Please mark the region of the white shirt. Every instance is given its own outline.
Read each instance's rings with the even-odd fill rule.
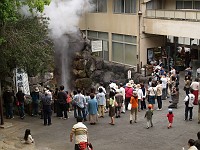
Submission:
[[[162,88],[166,88],[167,86],[167,78],[166,77],[162,77],[160,80],[162,81]]]
[[[28,138],[25,142],[25,143],[30,144],[34,142],[34,140],[31,135],[28,135]]]
[[[193,103],[195,98],[194,94],[189,94],[185,97],[184,102],[187,102],[188,101],[188,98],[189,98],[189,104],[188,104],[188,107],[194,107],[194,104]],[[188,96],[189,96],[189,97]]]
[[[158,84],[156,87],[157,91],[156,90],[157,96],[162,96],[162,88],[163,90],[162,84]]]
[[[106,91],[104,87],[103,86],[99,86],[98,88],[98,92],[101,87],[104,93],[105,95],[106,93]]]
[[[189,86],[194,90],[199,90],[199,82],[194,81],[195,82],[191,82],[193,83]]]
[[[151,87],[147,90],[149,91],[149,95],[151,96],[155,96],[156,95],[156,91],[157,91],[156,87]]]
[[[123,96],[124,101],[125,99],[125,89],[122,87],[120,87],[120,90]]]
[[[81,142],[87,142],[87,130],[88,130],[86,126],[81,122],[79,122],[73,126],[72,131],[75,135],[75,144],[79,144]]]
[[[143,97],[143,93],[142,89],[136,89],[138,95],[138,99],[140,99],[140,101]]]
[[[197,146],[192,146],[187,150],[199,150],[195,147]]]

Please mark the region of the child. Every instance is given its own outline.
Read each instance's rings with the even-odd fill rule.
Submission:
[[[152,119],[153,113],[152,106],[150,103],[148,106],[148,110],[146,111],[145,118],[147,118],[147,129],[149,129],[151,123],[151,127],[153,127]]]
[[[34,140],[31,135],[30,130],[31,129],[26,129],[25,132],[24,139],[26,144],[29,144],[34,143]]]
[[[174,114],[173,115],[173,110],[171,108],[169,109],[168,110],[169,113],[167,115],[169,123],[168,128],[168,129],[172,127],[173,120]]]

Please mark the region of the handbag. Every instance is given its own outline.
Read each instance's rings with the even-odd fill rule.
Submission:
[[[131,110],[131,104],[129,102],[128,106],[128,110]]]
[[[183,90],[186,91],[186,87],[184,86]]]

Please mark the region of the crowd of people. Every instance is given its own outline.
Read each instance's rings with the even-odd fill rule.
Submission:
[[[167,127],[168,129],[172,128],[174,115],[172,110],[178,108],[179,98],[179,72],[172,67],[170,72],[166,72],[162,66],[155,67],[151,77],[149,78],[148,83],[134,83],[134,81],[130,79],[127,83],[116,83],[112,81],[108,87],[104,87],[104,83],[100,83],[96,91],[94,89],[85,92],[80,89],[78,89],[72,92],[64,91],[65,87],[62,85],[54,91],[50,91],[49,87],[44,88],[41,93],[37,86],[32,93],[31,91],[32,107],[31,116],[37,116],[40,114],[45,126],[52,124],[51,116],[53,110],[55,112],[57,117],[65,120],[69,118],[68,115],[73,108],[74,118],[78,118],[78,122],[82,121],[88,121],[92,126],[98,123],[99,118],[104,118],[107,111],[109,114],[110,120],[109,124],[113,126],[115,125],[115,118],[120,118],[122,113],[130,113],[129,124],[136,123],[138,122],[138,115],[141,110],[146,110],[145,117],[147,121],[147,129],[153,126],[153,116],[154,110],[162,111],[163,107],[162,102],[168,99],[171,104],[168,107],[168,113],[166,117],[169,123]],[[194,105],[200,105],[200,101],[198,101],[199,82],[198,79],[192,80],[192,76],[191,72],[187,72],[184,80],[185,84],[183,89],[185,92],[185,97],[183,101],[185,102],[185,120],[193,121],[193,109]],[[25,119],[24,105],[26,98],[26,96],[20,88],[16,94],[8,87],[3,94],[4,105],[6,112],[6,118],[10,119],[14,118],[13,113],[13,106],[15,103],[18,108],[20,119]],[[199,106],[198,117],[198,123],[200,123],[200,108]],[[189,143],[192,147],[192,140],[189,140]],[[75,131],[73,127],[71,137]],[[80,122],[79,125],[84,126]],[[189,111],[189,117],[187,116]]]

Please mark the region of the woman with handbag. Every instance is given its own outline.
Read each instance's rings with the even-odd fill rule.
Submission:
[[[191,79],[190,76],[186,75],[188,76],[185,76],[185,81],[184,79],[185,85],[184,86],[184,90],[187,96],[189,93],[191,83]]]

